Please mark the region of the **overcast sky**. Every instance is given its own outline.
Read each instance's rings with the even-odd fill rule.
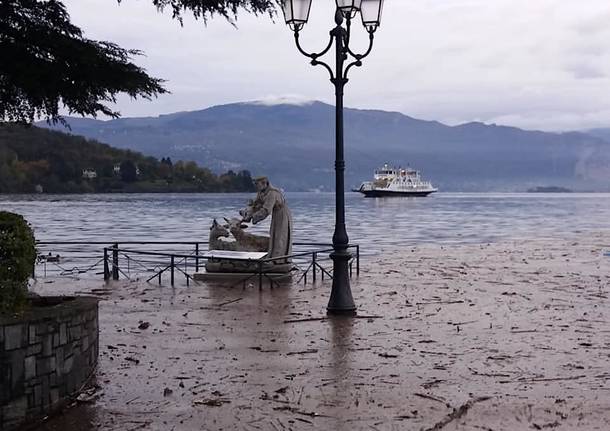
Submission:
[[[353,68],[345,96],[345,106],[398,111],[410,116],[452,124],[479,121],[543,130],[568,130],[610,126],[610,0],[386,0],[381,28],[377,32],[373,51],[361,68]],[[292,34],[280,17],[274,22],[267,18],[241,14],[235,28],[221,18],[214,19],[206,25],[187,18],[182,28],[171,16],[171,11],[159,14],[150,0],[125,0],[119,5],[114,0],[65,0],[73,22],[83,28],[87,37],[115,42],[124,47],[142,49],[146,55],[135,60],[151,74],[167,80],[166,86],[172,93],[151,101],[121,98],[117,106],[123,116],[152,116],[171,112],[202,109],[213,105],[252,100],[273,100],[284,97],[334,103],[333,90],[324,69],[312,66],[296,51]],[[310,50],[319,50],[326,44],[333,21],[332,0],[313,0],[310,20],[302,32],[302,44]],[[365,49],[365,33],[359,24],[355,29],[354,50]]]

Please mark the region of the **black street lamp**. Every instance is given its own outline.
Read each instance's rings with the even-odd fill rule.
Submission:
[[[318,53],[307,53],[299,44],[299,33],[308,20],[312,0],[283,0],[282,5],[286,22],[293,31],[297,48],[302,54],[311,59],[311,66],[321,65],[328,71],[336,93],[336,155],[335,160],[336,182],[336,213],[335,230],[333,236],[333,251],[330,256],[333,261],[333,279],[331,295],[327,309],[328,314],[343,314],[354,315],[356,311],[349,280],[348,264],[352,254],[348,251],[349,240],[345,225],[344,177],[345,164],[344,157],[343,112],[343,90],[348,81],[348,72],[354,66],[361,66],[363,58],[370,54],[373,44],[374,34],[380,24],[383,0],[336,0],[335,28],[330,31],[330,40],[325,49]],[[362,54],[354,53],[350,48],[351,21],[360,13],[362,23],[369,35],[369,48]],[[330,51],[335,41],[335,70],[318,59]],[[354,59],[345,66],[350,58]]]

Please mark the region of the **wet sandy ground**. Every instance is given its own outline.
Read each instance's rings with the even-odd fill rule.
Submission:
[[[107,286],[38,282],[39,291],[100,289],[100,312],[101,333],[98,401],[79,404],[40,428],[47,430],[234,430],[287,430],[292,429],[369,430],[609,430],[610,424],[610,258],[602,255],[610,246],[610,232],[596,232],[564,239],[521,240],[494,244],[449,246],[427,245],[393,252],[363,261],[361,275],[351,283],[360,318],[324,319],[330,286],[329,281],[270,289],[199,285],[172,288],[139,282],[115,282]]]

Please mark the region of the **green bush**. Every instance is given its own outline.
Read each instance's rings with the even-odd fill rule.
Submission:
[[[24,305],[27,295],[27,286],[36,258],[35,239],[31,228],[21,215],[0,211],[0,313],[17,311]]]

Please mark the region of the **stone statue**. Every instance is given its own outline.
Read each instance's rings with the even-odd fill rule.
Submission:
[[[257,193],[256,199],[250,201],[247,207],[239,211],[241,218],[224,218],[226,224],[221,224],[214,218],[209,235],[209,250],[216,250],[262,252],[267,252],[266,258],[286,256],[292,254],[292,217],[281,191],[271,185],[266,177],[255,178]],[[206,272],[254,272],[260,269],[256,262],[249,262],[230,259],[217,259],[210,258],[206,264]],[[272,272],[287,273],[292,269],[291,259],[279,259],[265,262],[263,270]],[[245,222],[256,224],[268,217],[271,214],[270,236],[264,236],[252,234],[245,231],[248,226]],[[223,240],[232,236],[235,240]]]
[[[235,218],[229,219],[225,218],[229,231],[234,238],[237,245],[236,250],[239,251],[256,251],[261,252],[263,251],[268,252],[269,248],[270,240],[268,236],[257,235],[246,232],[247,225],[243,223],[241,219]]]
[[[209,250],[238,251],[268,251],[269,238],[248,234],[243,231],[245,225],[242,224],[241,220],[236,218],[229,220],[225,218],[226,225],[220,224],[215,218],[210,228],[209,239]],[[205,263],[206,273],[233,273],[254,272],[260,269],[256,263],[226,259],[210,259]],[[224,240],[220,238],[229,238],[232,234],[235,240]]]
[[[268,257],[276,257],[290,255],[292,252],[292,217],[284,196],[280,190],[272,186],[266,176],[254,178],[257,191],[255,199],[250,201],[248,206],[239,212],[245,222],[252,221],[255,225],[271,215],[270,238]],[[276,261],[277,264],[289,262],[289,258]]]
[[[209,241],[209,250],[245,251],[260,252],[269,250],[270,237],[251,234],[245,231],[247,225],[243,224],[241,219],[235,218],[230,219],[224,218],[226,225],[219,224],[215,218],[210,228]],[[229,238],[231,234],[235,241],[227,240],[223,240],[220,238]]]
[[[236,250],[236,243],[231,241],[223,241],[219,238],[223,237],[228,238],[230,235],[228,228],[218,223],[216,219],[214,219],[211,227],[209,235],[208,246],[209,250]]]

